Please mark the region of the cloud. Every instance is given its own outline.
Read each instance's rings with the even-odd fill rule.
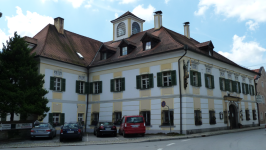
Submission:
[[[118,18],[118,13],[115,13],[115,18]]]
[[[94,9],[91,11],[95,12],[99,12],[99,10],[98,9]]]
[[[7,20],[8,34],[5,34],[1,29],[0,32],[0,43],[7,41],[9,36],[12,37],[13,37],[15,31],[17,31],[17,32],[21,37],[26,36],[32,37],[45,27],[48,23],[52,24],[54,23],[54,19],[51,17],[47,16],[43,16],[34,12],[27,11],[25,16],[22,12],[22,10],[21,8],[17,6],[16,9],[16,15],[11,17],[7,16],[4,18]],[[2,48],[2,44],[1,44],[0,49]]]
[[[49,0],[40,0],[44,3]],[[54,2],[58,2],[58,0],[53,0]]]
[[[266,60],[263,56],[263,55],[266,50],[265,48],[261,47],[259,43],[252,41],[248,42],[244,42],[245,36],[241,37],[234,35],[233,40],[233,46],[230,52],[225,52],[219,51],[218,53],[224,56],[237,63],[245,66],[249,66],[260,63],[260,64],[264,62],[265,64]]]
[[[240,19],[241,21],[248,20],[253,20],[256,22],[265,22],[266,20],[266,1],[264,0],[200,0],[200,1],[198,5],[198,10],[193,13],[196,15],[204,15],[204,14],[212,5],[215,9],[214,10],[216,14],[221,14],[229,18],[232,17],[236,17]]]
[[[153,20],[154,16],[153,15],[153,11],[154,13],[155,9],[152,5],[149,5],[146,9],[142,6],[144,5],[139,5],[133,9],[132,13],[137,16],[147,21],[148,22]]]
[[[91,4],[88,4],[83,7],[87,8],[90,8],[91,6]]]
[[[256,22],[251,21],[253,20],[248,20],[250,21],[246,22],[246,25],[248,25],[250,30],[254,30],[253,31],[257,28],[259,28],[259,24]]]
[[[133,3],[139,0],[122,0],[118,3],[121,4],[126,4]]]
[[[77,8],[81,6],[81,4],[85,1],[83,0],[66,0],[71,3],[73,4],[71,5],[75,8]]]
[[[0,52],[3,46],[3,42],[6,46],[6,42],[9,38],[8,34],[7,36],[0,28],[0,43],[1,41],[0,48]]]
[[[168,2],[171,0],[165,0],[165,3],[168,4]]]

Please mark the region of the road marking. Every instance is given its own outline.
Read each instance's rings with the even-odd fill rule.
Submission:
[[[166,146],[169,146],[174,145],[176,143],[171,143]]]
[[[159,150],[163,150],[163,148],[158,148],[160,149],[156,149]]]
[[[88,133],[87,135],[87,143],[88,141]]]
[[[188,140],[182,140],[182,142],[189,141],[191,139],[186,139]]]

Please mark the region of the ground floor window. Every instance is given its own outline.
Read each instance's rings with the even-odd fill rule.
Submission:
[[[83,116],[84,118],[84,113],[78,113],[78,121],[81,122],[82,125],[84,125],[84,121]]]
[[[257,120],[256,110],[252,110],[253,118],[253,120]]]
[[[148,127],[150,124],[150,111],[141,111],[140,114],[141,115],[144,117],[145,123]]]
[[[227,124],[228,122],[228,115],[227,111],[224,111],[224,123]]]
[[[63,113],[49,113],[49,123],[54,126],[59,126],[64,124],[65,122],[65,114]]]
[[[171,122],[171,125],[175,125],[173,124],[174,122],[173,123],[174,118],[173,111],[170,111],[170,118],[169,115],[168,110],[164,110],[166,111],[162,111],[162,125],[165,126],[169,126]]]
[[[245,110],[246,116],[246,120],[250,120],[250,117],[249,110]]]
[[[216,122],[215,111],[209,111],[209,120],[210,124],[216,124]]]
[[[199,110],[194,110],[195,121],[195,125],[202,125],[202,120],[201,111]]]
[[[113,115],[113,121],[115,125],[121,125],[122,112],[114,112]]]
[[[91,125],[97,125],[97,124],[99,120],[99,113],[92,113],[91,116]]]

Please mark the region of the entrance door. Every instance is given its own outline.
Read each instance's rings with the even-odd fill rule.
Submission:
[[[236,114],[237,116],[235,106],[231,105],[229,106],[230,116],[230,128],[232,129],[233,128],[237,128],[237,120],[236,122],[237,117]]]

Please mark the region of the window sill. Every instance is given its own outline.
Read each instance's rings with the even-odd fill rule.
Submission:
[[[166,125],[161,125],[158,127],[163,128],[176,127],[175,125],[170,125],[172,126]]]
[[[144,88],[142,89],[138,89],[141,90],[148,90],[152,88]]]
[[[175,86],[176,85],[173,85],[169,86],[161,86],[161,88],[167,88]]]
[[[51,90],[54,92],[63,92],[65,91],[61,91]]]
[[[124,92],[122,91],[112,91],[115,93]]]
[[[205,87],[209,90],[214,90],[214,88]]]

